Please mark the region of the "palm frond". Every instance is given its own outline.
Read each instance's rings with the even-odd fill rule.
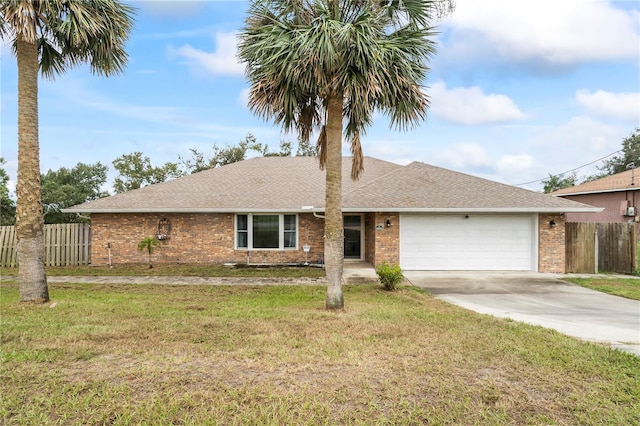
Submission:
[[[322,171],[325,168],[327,159],[327,143],[326,126],[322,126],[318,139],[316,146],[317,154],[319,161],[319,166]]]
[[[122,72],[129,58],[124,48],[133,24],[134,8],[117,0],[54,0],[40,1],[4,0],[0,6],[0,14],[2,21],[1,37],[20,37],[26,41],[36,43],[39,49],[41,71],[45,77],[52,77],[78,64],[88,62],[93,72],[104,75],[108,75]]]
[[[321,168],[325,165],[323,154],[326,141],[324,103],[330,97],[338,93],[344,94],[343,103],[344,135],[350,142],[355,161],[351,176],[356,179],[362,171],[362,148],[360,139],[372,123],[375,112],[379,111],[388,116],[392,127],[401,130],[411,129],[426,119],[429,102],[424,87],[429,71],[428,62],[436,50],[434,22],[453,9],[454,2],[450,0],[254,0],[249,9],[249,15],[239,36],[239,58],[246,66],[246,75],[251,83],[249,106],[255,114],[282,126],[286,131],[295,130],[303,141],[314,131],[321,129],[317,146]]]
[[[37,4],[31,1],[11,0],[5,0],[0,5],[0,13],[3,29],[2,33],[4,39],[5,35],[11,34],[12,39],[19,37],[28,42],[36,42],[38,35],[38,28],[37,23],[41,16],[38,10]]]
[[[359,133],[356,133],[351,139],[352,166],[351,173],[351,179],[355,181],[358,180],[364,171],[364,157],[361,144],[360,139]]]

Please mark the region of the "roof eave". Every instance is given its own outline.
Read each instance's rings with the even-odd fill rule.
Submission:
[[[384,212],[415,213],[463,213],[467,212],[480,213],[548,213],[601,212],[605,208],[595,207],[573,207],[569,208],[565,207],[516,207],[514,208],[342,208],[343,212]]]
[[[296,213],[311,212],[311,210],[298,208],[296,209],[285,208],[271,209],[262,209],[258,208],[254,209],[249,208],[139,208],[135,209],[127,208],[115,208],[93,209],[78,209],[70,208],[61,210],[62,213],[93,214],[122,213],[209,213],[276,213],[289,212]],[[320,211],[323,209],[313,209],[313,211]]]
[[[556,197],[560,197],[578,195],[587,195],[592,194],[609,193],[620,192],[635,191],[640,190],[640,187],[627,187],[625,188],[621,188],[601,190],[585,191],[572,192],[557,194],[548,194]]]
[[[368,212],[399,213],[463,213],[467,212],[480,213],[577,213],[601,212],[605,208],[595,207],[530,207],[496,208],[415,208],[348,207],[341,210],[346,213],[363,213]],[[94,214],[151,213],[235,213],[280,213],[284,212],[301,213],[324,212],[325,208],[283,208],[277,209],[217,208],[150,208],[128,209],[123,208],[99,209],[71,209],[61,209],[62,213]]]

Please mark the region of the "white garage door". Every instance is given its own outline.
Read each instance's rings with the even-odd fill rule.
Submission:
[[[536,270],[537,257],[535,248],[537,227],[535,215],[400,215],[400,264],[404,270]]]

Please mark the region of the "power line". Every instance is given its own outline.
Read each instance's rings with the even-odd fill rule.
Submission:
[[[565,175],[565,174],[573,172],[602,160],[603,160],[614,155],[623,151],[622,149],[585,164],[570,170],[557,174],[559,176]],[[523,183],[521,183],[513,185],[514,186],[520,186],[541,182],[548,179],[548,177],[543,178]]]

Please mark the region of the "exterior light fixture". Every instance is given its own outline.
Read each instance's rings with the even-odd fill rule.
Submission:
[[[386,222],[386,226],[387,228],[391,227],[391,223],[390,219],[387,219]]]
[[[171,224],[169,219],[165,218],[161,218],[158,223],[157,232],[157,239],[160,240],[165,240],[169,239],[169,237],[171,230]]]
[[[308,254],[310,251],[310,245],[306,244],[304,245],[303,246],[303,250],[305,254],[305,261],[304,265],[307,266],[309,265],[308,260]]]
[[[553,220],[552,219],[549,223],[550,228],[555,228],[557,225],[555,221]]]

